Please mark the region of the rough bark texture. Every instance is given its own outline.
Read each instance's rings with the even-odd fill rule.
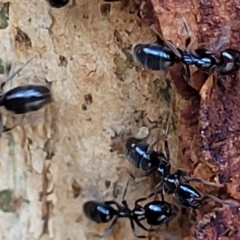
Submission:
[[[192,49],[203,43],[210,49],[214,49],[220,36],[225,35],[229,40],[228,46],[240,48],[239,32],[240,14],[238,1],[198,1],[160,0],[142,1],[140,19],[136,12],[139,1],[131,1],[129,6],[116,2],[111,4],[96,0],[78,0],[70,2],[65,8],[52,9],[45,0],[13,0],[2,3],[0,14],[1,41],[0,48],[0,66],[1,80],[6,79],[6,73],[18,69],[31,57],[36,56],[22,71],[19,75],[6,85],[5,91],[17,85],[31,83],[42,84],[44,78],[51,85],[54,101],[44,109],[34,114],[28,114],[22,118],[14,116],[1,108],[2,125],[10,127],[19,124],[14,129],[1,135],[0,184],[0,239],[13,240],[55,239],[57,240],[94,239],[90,232],[101,233],[107,226],[93,224],[82,214],[82,204],[90,199],[105,200],[113,199],[120,201],[125,187],[127,176],[121,167],[125,167],[136,176],[141,174],[129,163],[123,154],[122,145],[118,137],[121,133],[131,132],[134,136],[147,137],[150,143],[164,133],[163,125],[171,107],[174,112],[168,140],[171,153],[171,162],[173,166],[186,168],[196,176],[213,181],[215,176],[219,176],[219,181],[227,184],[227,191],[233,198],[240,199],[239,190],[239,153],[238,149],[239,113],[239,75],[224,77],[210,76],[207,81],[196,74],[191,80],[191,86],[185,82],[183,65],[176,65],[170,69],[170,76],[165,73],[155,73],[135,67],[129,53],[132,44],[154,42],[156,38],[149,29],[149,25],[154,24],[162,31],[165,38],[170,40],[179,47],[184,48],[185,33],[180,13],[186,18],[192,37]],[[186,237],[190,239],[239,239],[239,213],[238,209],[216,208],[209,204],[198,213],[196,223],[192,228],[187,215],[181,214],[162,230],[181,238]],[[130,206],[139,198],[147,196],[153,189],[149,180],[138,183],[130,182],[126,196]],[[128,220],[119,221],[108,239],[133,239]],[[214,194],[220,194],[218,190],[199,185],[201,190]],[[161,140],[156,148],[163,149]],[[220,193],[227,198],[225,190]],[[150,239],[161,239],[155,235]]]
[[[1,42],[0,47],[1,73],[11,66],[13,71],[19,68],[31,57],[36,56],[13,81],[8,83],[5,90],[17,85],[33,82],[42,84],[43,77],[51,84],[54,100],[51,105],[37,113],[24,116],[20,125],[1,135],[0,184],[0,239],[14,240],[54,239],[58,240],[93,239],[87,232],[101,233],[107,226],[94,224],[82,214],[82,202],[92,199],[103,200],[115,199],[120,200],[126,183],[125,178],[115,169],[120,166],[126,167],[135,174],[139,174],[128,162],[124,155],[112,150],[112,139],[117,134],[131,130],[132,134],[136,134],[146,127],[156,125],[155,134],[151,134],[149,141],[154,141],[158,133],[163,134],[162,123],[165,123],[171,102],[175,96],[165,75],[161,75],[136,68],[129,59],[129,50],[132,44],[145,41],[150,43],[156,39],[147,26],[128,7],[122,8],[121,3],[105,4],[96,0],[80,0],[58,9],[51,8],[45,0],[27,0],[23,1],[13,0],[3,5],[1,13]],[[137,184],[130,182],[126,198],[132,208],[135,199],[147,196],[152,189],[148,180]],[[128,221],[122,219],[107,239],[134,239]],[[177,159],[178,140],[174,132],[175,128],[171,127],[169,137],[172,159]],[[2,109],[3,124],[10,127],[21,120]],[[179,232],[177,224],[169,226],[169,232]],[[6,75],[1,75],[1,80],[6,79]]]
[[[178,94],[175,99],[180,99],[178,107],[178,116],[179,124],[178,128],[181,141],[179,146],[180,152],[181,165],[186,166],[197,176],[201,177],[206,180],[213,180],[215,175],[217,181],[226,184],[227,189],[221,192],[222,196],[229,194],[232,197],[239,200],[239,152],[238,148],[239,134],[239,82],[240,78],[238,73],[226,77],[214,75],[209,77],[206,82],[203,78],[194,73],[190,83],[192,87],[187,85],[182,76],[185,73],[181,66],[175,66],[169,70],[174,85]],[[184,16],[191,32],[192,40],[192,49],[199,46],[203,46],[211,50],[217,45],[221,37],[225,37],[229,41],[223,48],[240,48],[239,32],[240,14],[238,1],[167,1],[151,0],[152,4],[162,31],[165,38],[170,40],[179,47],[184,48],[183,40],[186,36],[183,30],[183,23],[179,12]],[[226,207],[212,211],[201,219],[199,215],[199,222],[194,235],[195,239],[239,239],[238,221],[232,223],[231,218],[234,216],[239,217],[239,211],[235,209],[228,210]],[[203,192],[211,192],[218,195],[217,190],[213,191],[208,187],[204,186],[200,186]],[[230,225],[229,229],[224,227]]]

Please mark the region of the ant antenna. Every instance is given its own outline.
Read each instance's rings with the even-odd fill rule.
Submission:
[[[17,70],[4,81],[6,82],[12,79],[18,74],[21,72],[24,67],[30,63],[33,59],[34,57],[35,59],[35,56],[31,58],[24,64],[22,64],[24,65]]]
[[[209,50],[209,53],[213,53],[216,54],[223,46],[229,42],[229,40],[227,36],[221,36],[217,42],[217,46],[213,48],[215,49],[211,50],[213,51]],[[200,47],[204,47],[208,44],[210,43],[208,42],[202,42],[197,46]]]
[[[172,111],[171,109],[168,115],[166,126],[164,139],[164,144],[166,155],[169,162],[170,159],[170,153],[167,139],[169,132],[171,120],[172,115]]]
[[[127,180],[124,191],[123,190],[122,201],[125,200],[126,192],[127,194],[127,189],[129,184],[129,180]]]
[[[229,42],[228,38],[225,36],[224,36],[220,37],[220,38],[217,45],[214,50],[213,53],[215,53],[219,51],[220,49],[221,48],[227,43]]]
[[[219,187],[220,188],[225,186],[222,184],[220,184],[212,182],[207,181],[200,178],[188,176],[183,176],[184,180],[188,182],[192,181],[195,182],[201,183],[206,185],[215,187]]]
[[[238,207],[239,209],[240,205],[239,202],[236,201],[231,199],[227,200],[223,200],[218,198],[217,197],[210,194],[206,194],[205,196],[205,200],[207,198],[209,198],[215,201],[216,202],[217,202],[223,205],[228,205],[232,207]]]
[[[190,49],[189,51],[189,46],[191,42],[191,38],[189,28],[185,18],[183,16],[179,11],[179,13],[182,19],[185,31],[187,36],[185,41],[185,45],[186,51],[188,51],[189,53]]]
[[[156,147],[157,142],[158,143],[160,139],[159,135],[155,140],[155,141],[150,144],[147,150],[147,152],[151,152],[153,149],[155,145]]]
[[[24,64],[23,65],[22,67],[21,67],[9,76],[7,78],[1,85],[0,88],[0,94],[2,91],[4,86],[8,81],[12,80],[15,76],[21,72],[23,68],[31,62],[35,56],[31,58]]]
[[[165,152],[168,160],[170,158],[170,154],[168,144],[167,139],[169,132],[171,120],[172,113],[172,109],[168,114],[166,125],[166,127],[164,135],[164,142]],[[151,151],[153,148],[157,143],[160,139],[162,137],[158,136],[154,142],[150,145],[149,146],[148,151]]]
[[[184,50],[189,53],[190,53],[190,48],[191,38],[189,28],[186,20],[180,12],[178,12],[182,19],[184,28],[186,33],[185,46],[186,49]],[[186,72],[187,82],[189,82],[191,75],[190,68],[188,64],[186,67]]]

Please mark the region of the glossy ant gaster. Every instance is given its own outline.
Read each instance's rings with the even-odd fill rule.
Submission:
[[[7,110],[12,112],[15,114],[24,114],[32,111],[36,111],[40,109],[45,105],[51,101],[51,93],[49,89],[47,87],[38,85],[23,85],[25,86],[20,86],[12,89],[4,94],[0,95],[0,106],[4,106]]]
[[[8,81],[10,80],[22,70],[24,66],[25,66],[34,58],[32,58],[27,62],[19,69],[10,76],[8,78],[1,86],[0,102],[0,106],[4,106],[7,110],[12,112],[15,114],[24,114],[32,111],[36,111],[40,109],[45,105],[51,102],[52,98],[51,92],[49,88],[45,86],[39,85],[25,85],[16,87],[4,93],[2,93],[3,88]]]

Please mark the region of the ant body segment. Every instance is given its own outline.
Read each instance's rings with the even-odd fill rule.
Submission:
[[[40,109],[45,105],[51,101],[51,93],[49,89],[47,87],[38,85],[23,85],[25,86],[20,86],[12,89],[5,93],[1,95],[0,96],[0,106],[4,106],[7,110],[12,112],[15,114],[24,114],[32,111],[36,111]]]
[[[2,93],[4,85],[22,70],[24,66],[25,66],[34,58],[32,58],[27,62],[26,62],[23,66],[10,76],[8,78],[1,86],[0,102],[0,106],[3,106],[8,110],[14,113],[15,114],[24,114],[32,111],[36,111],[40,109],[45,105],[50,102],[51,102],[51,92],[49,88],[45,86],[39,85],[32,85],[32,84],[20,86],[14,88],[4,93]]]
[[[103,202],[91,201],[85,202],[83,206],[83,210],[86,216],[91,220],[99,224],[102,223],[107,223],[112,221],[110,225],[103,234],[96,236],[100,237],[104,237],[108,235],[112,230],[116,224],[119,218],[129,218],[131,227],[133,233],[135,237],[140,238],[147,238],[143,235],[137,235],[135,228],[135,224],[139,227],[145,231],[150,232],[156,231],[152,228],[146,228],[142,223],[142,221],[146,221],[148,225],[155,227],[159,227],[164,224],[168,224],[177,214],[178,210],[176,206],[167,202],[163,201],[152,201],[143,206],[142,207],[139,203],[146,200],[155,194],[151,194],[146,198],[141,198],[135,201],[134,209],[133,207],[132,211],[128,206],[127,202],[124,199],[120,204],[114,201],[107,201]]]
[[[169,69],[172,65],[181,61],[181,58],[180,58],[174,54],[172,50],[165,46],[163,46],[156,44],[137,44],[132,49],[135,62],[139,63],[144,67],[154,71],[165,70]]]
[[[190,77],[190,71],[189,66],[192,65],[196,66],[198,69],[209,74],[215,72],[221,75],[225,75],[234,73],[240,69],[240,51],[233,49],[229,48],[224,50],[220,52],[219,56],[215,56],[214,52],[211,52],[204,48],[199,48],[195,49],[194,53],[190,51],[189,46],[191,42],[191,39],[186,21],[182,16],[183,19],[184,27],[187,33],[187,37],[185,41],[185,50],[182,50],[173,45],[170,41],[164,39],[164,38],[152,25],[152,29],[163,41],[165,45],[151,44],[136,44],[132,49],[133,56],[135,61],[144,67],[154,71],[167,70],[176,63],[181,62],[186,65],[187,69],[187,76]],[[216,51],[222,47],[225,43],[225,41],[222,41],[217,48]]]

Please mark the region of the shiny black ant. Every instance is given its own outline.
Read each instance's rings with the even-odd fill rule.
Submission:
[[[169,114],[166,126],[164,142],[165,149],[166,155],[162,152],[160,151],[155,151],[153,148],[156,143],[157,143],[158,139],[152,144],[150,145],[147,143],[141,140],[131,137],[126,140],[125,146],[126,150],[126,154],[130,162],[137,168],[145,172],[145,174],[144,178],[155,173],[158,173],[160,176],[165,175],[163,176],[168,175],[170,174],[171,166],[169,162],[168,157],[166,157],[170,155],[167,141],[167,137],[169,129],[170,124],[169,124],[171,116],[171,114]],[[143,178],[135,178],[137,181]]]
[[[144,177],[138,178],[134,177],[136,181],[142,180],[143,179],[155,173],[158,173],[160,177],[161,176],[168,176],[170,173],[171,169],[171,165],[169,161],[170,154],[168,144],[167,138],[169,130],[170,123],[171,117],[171,113],[169,113],[167,120],[165,132],[164,136],[164,140],[165,154],[164,153],[160,151],[156,151],[153,149],[154,145],[158,142],[158,138],[153,144],[150,145],[144,141],[131,137],[127,139],[125,144],[126,154],[130,162],[137,168],[145,172],[145,173]]]
[[[189,66],[192,65],[196,66],[200,70],[209,74],[213,73],[214,71],[222,75],[230,74],[235,72],[240,69],[240,52],[237,50],[229,48],[224,50],[220,52],[219,57],[215,56],[213,52],[208,51],[207,49],[201,48],[197,48],[194,53],[190,51],[189,46],[191,42],[191,38],[189,32],[187,24],[184,18],[183,19],[184,27],[187,33],[187,37],[185,41],[185,50],[182,50],[173,45],[170,41],[164,39],[164,37],[152,26],[152,30],[162,39],[165,45],[153,44],[138,44],[133,46],[132,50],[133,56],[135,61],[144,67],[155,71],[164,70],[168,69],[176,63],[181,62],[186,65],[187,69],[187,77],[190,78],[190,71]],[[223,39],[216,48],[215,52],[222,47],[226,43]]]
[[[240,205],[239,203],[233,200],[223,200],[209,194],[204,195],[197,190],[193,187],[188,184],[184,183],[183,181],[187,182],[192,181],[197,181],[210,185],[214,185],[207,182],[201,179],[195,179],[187,178],[185,172],[181,171],[183,170],[178,169],[176,172],[172,173],[167,176],[162,176],[162,180],[160,182],[156,187],[156,192],[161,193],[161,195],[164,190],[164,193],[168,194],[172,194],[175,201],[183,207],[188,208],[196,209],[199,208],[205,204],[206,200],[211,199],[223,205],[228,205],[234,207],[239,207]]]
[[[200,192],[191,186],[185,183],[192,181],[198,182],[209,185],[213,186],[217,186],[219,185],[197,178],[189,177],[185,172],[179,169],[173,173],[171,173],[170,154],[168,146],[167,137],[169,129],[170,119],[171,114],[169,114],[167,123],[167,127],[165,133],[165,138],[164,142],[166,155],[159,151],[154,151],[152,146],[144,142],[134,138],[129,138],[126,142],[127,155],[131,163],[136,167],[142,170],[146,173],[144,177],[140,178],[136,178],[130,174],[136,180],[141,180],[149,176],[154,173],[157,173],[161,179],[159,184],[155,188],[155,193],[160,193],[163,200],[164,200],[164,193],[173,195],[173,197],[177,203],[187,208],[198,208],[206,202],[204,201],[209,198],[221,204],[226,204],[232,206],[239,206],[239,203],[231,200],[222,200],[212,195],[207,194],[203,196]]]
[[[134,209],[133,207],[132,211],[128,206],[127,202],[124,199],[120,204],[114,201],[104,201],[106,202],[91,201],[85,202],[83,206],[83,211],[88,218],[93,221],[99,224],[111,222],[110,226],[106,229],[104,233],[96,236],[101,237],[106,237],[112,230],[116,224],[119,218],[129,218],[131,227],[133,233],[135,237],[140,238],[146,238],[146,235],[138,235],[135,230],[135,225],[148,232],[157,231],[151,227],[159,227],[170,222],[177,215],[178,209],[175,205],[169,203],[164,201],[152,201],[143,206],[142,207],[139,203],[146,200],[154,195],[152,194],[145,198],[141,198],[135,201]],[[150,228],[145,227],[141,222],[145,220],[150,227]],[[161,236],[168,237],[165,233],[160,233]],[[171,236],[170,239],[179,239]]]
[[[8,91],[4,93],[2,93],[4,87],[6,83],[19,73],[33,58],[32,58],[27,62],[19,69],[10,76],[8,78],[1,86],[0,101],[0,106],[4,106],[7,110],[12,112],[15,114],[24,114],[32,111],[36,111],[40,109],[45,105],[50,102],[52,98],[50,89],[48,87],[40,85],[27,85],[19,86]]]

